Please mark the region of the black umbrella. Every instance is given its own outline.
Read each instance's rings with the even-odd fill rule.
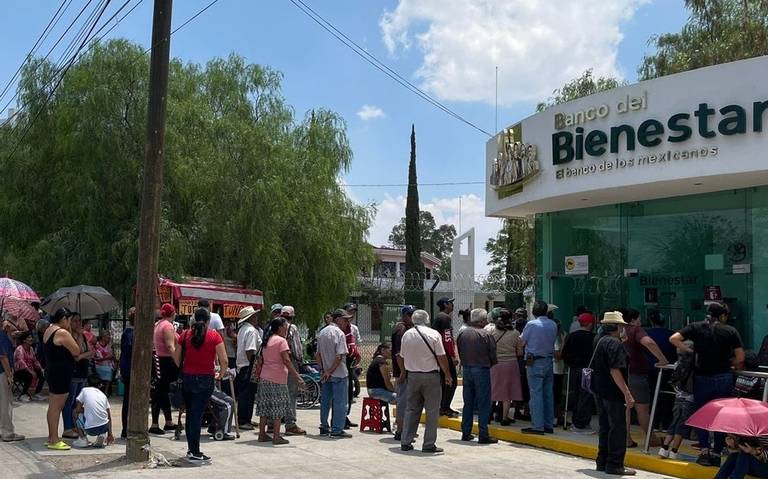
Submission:
[[[60,308],[64,307],[77,312],[84,318],[92,317],[104,314],[119,307],[118,303],[108,291],[101,287],[82,285],[71,287],[61,288],[43,300],[41,307],[46,313],[52,314]]]

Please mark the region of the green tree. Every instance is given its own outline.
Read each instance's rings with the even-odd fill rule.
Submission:
[[[161,223],[161,273],[169,277],[200,276],[234,280],[265,291],[266,299],[295,305],[301,319],[317,324],[323,311],[344,301],[356,286],[359,267],[372,264],[373,254],[365,239],[372,220],[372,208],[358,206],[347,197],[335,179],[349,168],[352,158],[343,119],[331,110],[317,109],[297,119],[280,92],[282,75],[268,67],[246,63],[242,57],[235,55],[200,65],[173,59],[170,72],[166,150],[167,169]],[[96,46],[70,70],[50,102],[42,109],[53,67],[42,60],[26,66],[20,84],[21,102],[29,105],[17,124],[0,130],[0,267],[47,293],[61,286],[88,282],[105,286],[118,297],[135,283],[139,197],[147,97],[148,60],[139,46],[120,39]],[[11,160],[8,153],[29,125],[27,137]],[[37,121],[28,124],[39,110]]]
[[[653,36],[648,43],[657,49],[654,54],[644,57],[638,72],[639,79],[644,80],[704,67],[768,54],[768,0],[685,0],[686,7],[690,12],[689,19],[679,32]]]
[[[600,92],[617,88],[626,84],[626,83],[612,77],[602,77],[594,78],[592,69],[587,69],[581,76],[570,81],[560,88],[554,90],[552,96],[545,101],[538,104],[536,108],[537,113],[557,105]]]
[[[419,226],[421,250],[430,254],[436,257],[441,261],[441,265],[436,272],[442,277],[450,278],[450,261],[453,243],[457,233],[455,227],[449,224],[444,224],[437,227],[433,215],[428,211],[419,211]],[[389,243],[392,247],[400,249],[405,249],[406,245],[405,240],[406,218],[403,216],[398,224],[394,226],[389,237]]]
[[[423,291],[423,277],[424,269],[421,259],[421,239],[419,219],[420,218],[416,163],[416,145],[415,126],[412,125],[412,130],[410,140],[410,154],[406,208],[405,244],[406,254],[406,267],[405,300],[418,308],[423,307],[424,298]]]
[[[505,293],[505,301],[508,307],[517,307],[523,304],[522,290],[526,283],[521,277],[532,276],[535,272],[535,261],[534,254],[535,248],[533,231],[528,225],[525,219],[511,218],[504,220],[503,225],[496,238],[489,238],[484,249],[491,255],[488,262],[489,273],[484,284],[484,288]]]

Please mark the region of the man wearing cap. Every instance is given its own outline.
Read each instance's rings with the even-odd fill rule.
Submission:
[[[569,403],[574,405],[571,430],[578,433],[589,434],[594,434],[591,425],[592,412],[594,408],[594,397],[588,391],[583,391],[580,385],[582,369],[589,367],[589,363],[592,355],[595,335],[593,331],[595,322],[594,316],[588,312],[582,312],[577,319],[578,329],[568,334],[565,339],[562,350],[562,357],[569,368]]]
[[[286,338],[289,346],[289,354],[295,369],[300,372],[304,358],[303,347],[299,331],[295,323],[295,310],[293,306],[287,305],[281,308],[281,315],[288,321],[288,330]],[[296,423],[297,418],[296,409],[296,404],[299,386],[295,378],[289,375],[288,381],[289,399],[289,408],[287,416],[285,418],[285,431],[287,436],[305,435],[306,431],[299,427]]]
[[[347,415],[349,416],[354,397],[356,397],[355,390],[359,391],[359,366],[361,359],[361,355],[358,346],[361,342],[361,338],[359,328],[352,322],[355,317],[357,310],[357,305],[353,303],[346,303],[343,308],[350,317],[347,327],[342,329],[346,337],[348,352],[346,359],[347,363],[348,377],[348,392]],[[345,429],[349,429],[358,426],[347,417],[345,424]]]
[[[439,371],[443,371],[446,383],[452,382],[445,352],[440,334],[429,327],[429,314],[423,310],[415,310],[412,315],[414,326],[403,334],[398,359],[401,376],[405,375],[408,381],[407,396],[407,408],[404,424],[404,431],[401,437],[401,451],[411,451],[423,409],[426,415],[424,438],[421,452],[428,453],[440,453],[444,451],[435,445],[437,434],[437,427],[442,390]]]
[[[391,343],[393,375],[396,379],[396,394],[397,398],[396,419],[396,427],[395,440],[400,441],[403,429],[403,423],[407,406],[407,379],[401,370],[397,359],[401,348],[401,341],[403,336],[406,331],[413,327],[412,316],[415,309],[412,305],[406,305],[401,308],[401,320],[394,326],[391,338]]]
[[[252,420],[256,390],[256,384],[251,379],[253,369],[262,340],[261,332],[258,328],[258,312],[250,305],[241,309],[238,316],[237,349],[236,363],[237,373],[235,381],[238,409],[238,419],[239,428],[243,430],[253,430]]]
[[[535,434],[553,433],[554,403],[554,376],[553,366],[554,346],[558,331],[557,324],[548,317],[550,306],[546,302],[538,300],[534,303],[532,313],[535,319],[528,321],[520,338],[525,350],[526,369],[530,394],[530,408],[532,420],[531,427],[522,429],[522,433]]]
[[[346,338],[342,330],[352,317],[344,309],[337,309],[332,314],[333,322],[323,329],[317,337],[317,349],[316,358],[322,370],[321,382],[320,435],[329,435],[335,438],[348,438],[352,436],[344,431],[346,415],[348,371],[346,365],[346,356],[348,352]],[[332,409],[332,421],[329,428],[328,417]]]
[[[596,398],[599,420],[599,442],[596,462],[597,470],[612,475],[635,475],[635,471],[624,467],[626,448],[627,425],[625,415],[627,408],[632,408],[635,402],[627,383],[629,356],[620,338],[627,324],[619,311],[606,312],[602,321],[602,334],[595,347],[594,358],[591,362],[591,389]]]
[[[451,417],[458,417],[458,412],[451,409],[451,405],[457,386],[457,374],[456,367],[458,363],[458,356],[453,335],[453,328],[451,315],[454,309],[454,304],[455,298],[442,297],[437,301],[437,305],[440,311],[435,317],[433,323],[433,327],[441,336],[444,349],[445,349],[452,381],[450,386],[445,382],[445,378],[441,376],[442,391],[440,411],[440,415]]]

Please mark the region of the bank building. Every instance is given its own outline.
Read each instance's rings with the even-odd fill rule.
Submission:
[[[704,318],[708,301],[723,301],[731,308],[731,323],[740,331],[746,348],[757,349],[768,330],[768,82],[768,57],[758,57],[649,80],[557,105],[503,129],[486,144],[486,216],[526,218],[536,226],[536,290],[539,297],[560,307],[558,316],[567,325],[581,304],[598,314],[618,306],[635,307],[644,315],[657,311],[671,330]]]

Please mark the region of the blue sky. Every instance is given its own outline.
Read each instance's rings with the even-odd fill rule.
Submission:
[[[531,115],[537,102],[567,79],[592,66],[599,73],[616,74],[633,83],[650,35],[679,30],[688,17],[681,0],[543,0],[539,2],[516,0],[387,0],[381,1],[303,0],[333,24],[403,76],[426,89],[447,106],[487,131],[494,131],[494,67],[499,65],[500,91],[499,128]],[[299,115],[314,107],[328,107],[345,117],[354,156],[353,167],[344,180],[348,185],[406,183],[410,126],[416,124],[419,183],[483,181],[484,147],[487,137],[421,100],[359,58],[302,13],[289,0],[257,1],[221,0],[172,38],[172,55],[186,61],[203,63],[212,58],[236,52],[251,62],[266,64],[284,73],[283,94]],[[52,0],[4,0],[0,5],[0,18],[4,18],[0,54],[0,82],[4,86],[61,2]],[[458,223],[458,205],[461,198],[462,229],[475,226],[478,233],[478,274],[485,271],[483,245],[498,227],[497,221],[483,218],[483,185],[420,187],[421,202],[442,222]],[[349,194],[359,202],[377,202],[379,211],[370,242],[383,245],[388,232],[403,213],[405,187],[368,188],[349,187]],[[110,34],[149,45],[152,0],[146,0]],[[176,0],[174,7],[174,26],[182,23],[211,0]],[[86,2],[73,0],[68,17]],[[113,0],[112,12],[123,0]],[[366,104],[369,115],[360,116]],[[55,32],[63,31],[63,21]]]

